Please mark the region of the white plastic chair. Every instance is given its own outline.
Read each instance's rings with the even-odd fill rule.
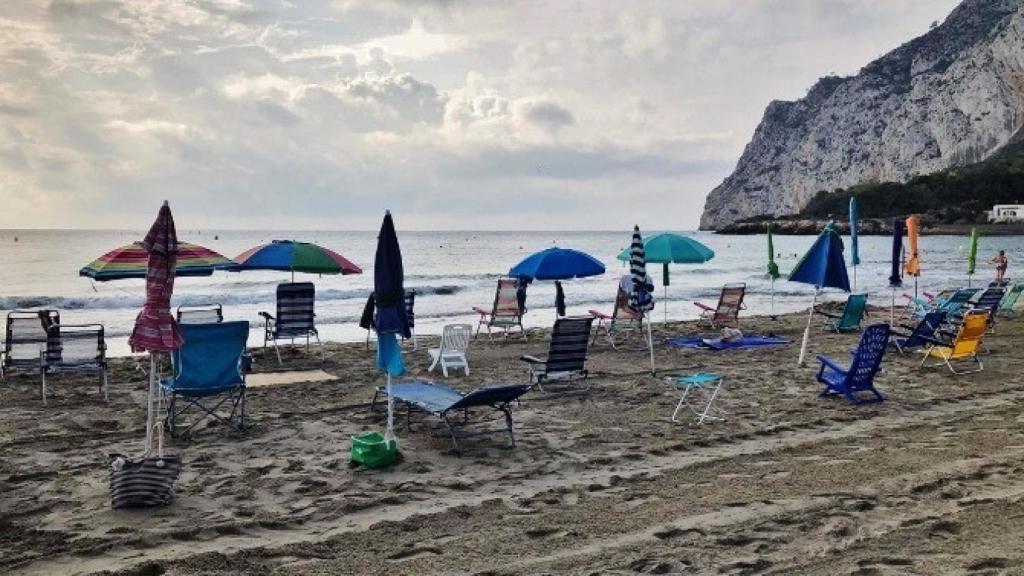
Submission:
[[[468,376],[469,370],[468,360],[466,355],[473,332],[472,326],[468,324],[454,324],[445,326],[442,334],[440,348],[432,348],[428,350],[433,361],[428,370],[432,372],[439,363],[446,378],[449,368],[463,368]]]

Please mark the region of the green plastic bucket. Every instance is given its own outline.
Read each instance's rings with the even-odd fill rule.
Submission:
[[[386,443],[383,436],[376,432],[372,432],[351,437],[351,460],[369,468],[379,468],[389,466],[395,462],[397,455],[397,443],[394,439]]]

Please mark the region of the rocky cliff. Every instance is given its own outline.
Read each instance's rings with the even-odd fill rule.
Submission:
[[[701,220],[701,229],[716,229],[751,216],[795,214],[819,191],[874,181],[903,181],[915,175],[977,162],[999,151],[1024,125],[1024,0],[965,0],[936,28],[876,60],[851,77],[824,77],[800,101],[772,101],[733,173],[709,194]]]

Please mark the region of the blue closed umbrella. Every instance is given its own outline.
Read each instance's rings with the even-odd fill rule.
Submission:
[[[894,324],[895,317],[894,314],[896,289],[902,287],[902,244],[905,227],[905,221],[902,219],[894,219],[893,224],[892,249],[891,260],[891,272],[889,278],[889,285],[892,289],[891,315],[890,324]]]
[[[388,400],[388,415],[385,439],[388,443],[394,439],[393,426],[393,400],[390,393],[392,376],[399,376],[405,372],[397,335],[402,334],[405,338],[412,337],[405,308],[403,280],[404,276],[402,258],[391,214],[388,210],[385,215],[379,234],[374,267],[374,292],[376,312],[375,328],[378,334],[378,343],[376,359],[377,366],[386,373],[386,388]]]
[[[589,254],[577,250],[564,248],[552,247],[532,254],[510,269],[509,276],[542,280],[560,280],[593,276],[603,274],[605,270],[605,265]]]
[[[851,197],[849,203],[849,215],[851,243],[851,264],[854,270],[854,276],[853,285],[856,290],[856,273],[857,267],[860,263],[859,252],[859,240],[858,236],[859,218],[859,214],[858,203],[856,197]]]
[[[789,280],[815,286],[815,291],[802,343],[798,365],[804,366],[810,332],[810,328],[818,293],[823,288],[836,288],[849,293],[850,287],[843,251],[843,241],[831,226],[826,226],[809,250],[798,263],[789,276]]]

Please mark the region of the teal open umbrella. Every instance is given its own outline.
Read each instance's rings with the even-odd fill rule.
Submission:
[[[671,233],[661,233],[647,237],[644,242],[645,257],[648,264],[654,263],[663,264],[663,284],[665,295],[664,314],[667,322],[667,288],[670,283],[668,264],[673,263],[703,263],[713,259],[715,255],[714,251],[695,239],[683,235]],[[631,249],[625,249],[617,255],[618,260],[626,262],[630,261]]]

